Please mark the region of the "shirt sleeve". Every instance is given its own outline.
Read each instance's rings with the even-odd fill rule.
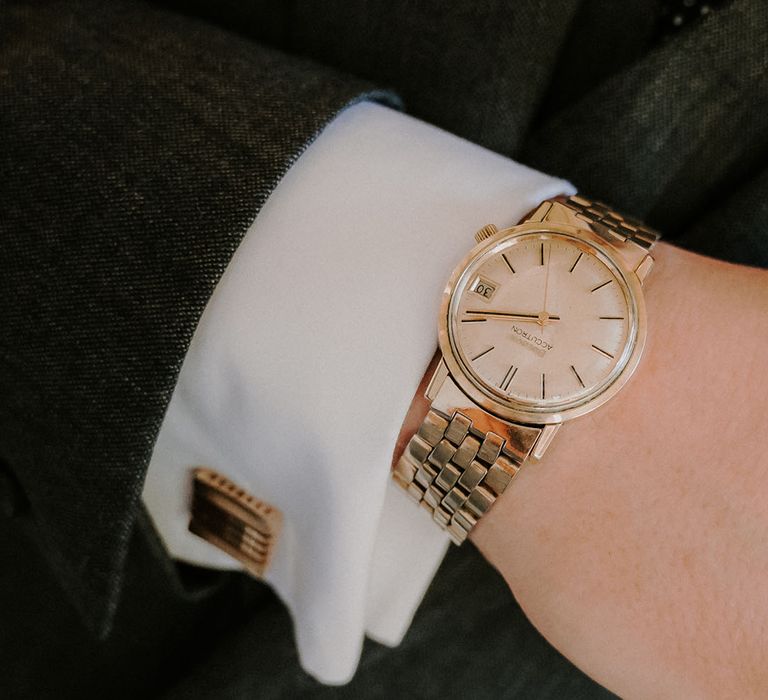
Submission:
[[[545,198],[574,192],[569,183],[531,169],[415,119],[373,103],[361,103],[342,112],[296,162],[269,197],[225,271],[195,332],[157,440],[145,484],[144,501],[171,555],[196,565],[239,570],[240,563],[188,531],[192,467],[210,466],[284,512],[284,525],[267,579],[292,614],[301,666],[323,683],[345,683],[355,672],[365,635],[390,646],[399,644],[446,550],[448,538],[390,484],[390,465],[395,441],[414,392],[436,348],[436,321],[442,289],[453,267],[473,245],[472,233],[485,224],[512,225]]]

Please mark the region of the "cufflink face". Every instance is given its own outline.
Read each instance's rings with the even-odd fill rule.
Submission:
[[[212,469],[196,468],[193,472],[193,490],[189,531],[214,545],[242,563],[248,572],[258,578],[262,578],[269,567],[282,527],[282,513],[275,507],[254,497],[238,485]]]

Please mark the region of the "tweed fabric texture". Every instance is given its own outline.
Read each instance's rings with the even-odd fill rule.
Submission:
[[[662,43],[619,74],[613,76],[553,116],[532,133],[521,153],[521,158],[535,166],[570,178],[577,188],[648,221],[671,237],[679,234],[724,199],[724,194],[745,184],[765,166],[768,147],[768,7],[763,3],[733,2],[695,30],[681,34],[673,41]],[[571,144],[562,150],[554,145],[567,142]]]
[[[78,1],[5,8],[1,24],[0,61],[4,77],[0,85],[0,238],[4,242],[0,285],[0,447],[30,501],[42,545],[75,602],[95,627],[105,631],[116,603],[119,579],[148,460],[190,338],[207,300],[241,238],[275,184],[324,124],[348,105],[364,98],[393,100],[363,83],[241,40],[197,22],[138,3]]]

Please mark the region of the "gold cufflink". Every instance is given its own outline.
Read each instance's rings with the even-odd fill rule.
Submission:
[[[230,480],[213,470],[206,468],[195,468],[193,472],[193,491],[189,531],[202,538],[241,562],[249,573],[258,578],[262,578],[271,561],[282,525],[282,514],[278,508],[256,498]]]

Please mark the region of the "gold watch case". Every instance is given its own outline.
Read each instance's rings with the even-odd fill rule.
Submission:
[[[460,390],[475,404],[489,413],[503,420],[538,425],[558,424],[588,413],[608,401],[627,383],[637,366],[643,351],[647,332],[646,312],[641,279],[619,250],[591,229],[565,223],[546,221],[527,221],[518,225],[497,231],[472,248],[451,274],[442,296],[438,330],[440,350],[449,373]],[[633,337],[622,367],[610,381],[596,392],[573,403],[554,408],[523,404],[512,399],[505,401],[489,394],[469,373],[458,355],[452,335],[450,317],[452,299],[465,272],[476,260],[503,241],[512,237],[535,233],[564,235],[581,241],[608,259],[625,284],[633,307],[634,314],[632,331]]]

